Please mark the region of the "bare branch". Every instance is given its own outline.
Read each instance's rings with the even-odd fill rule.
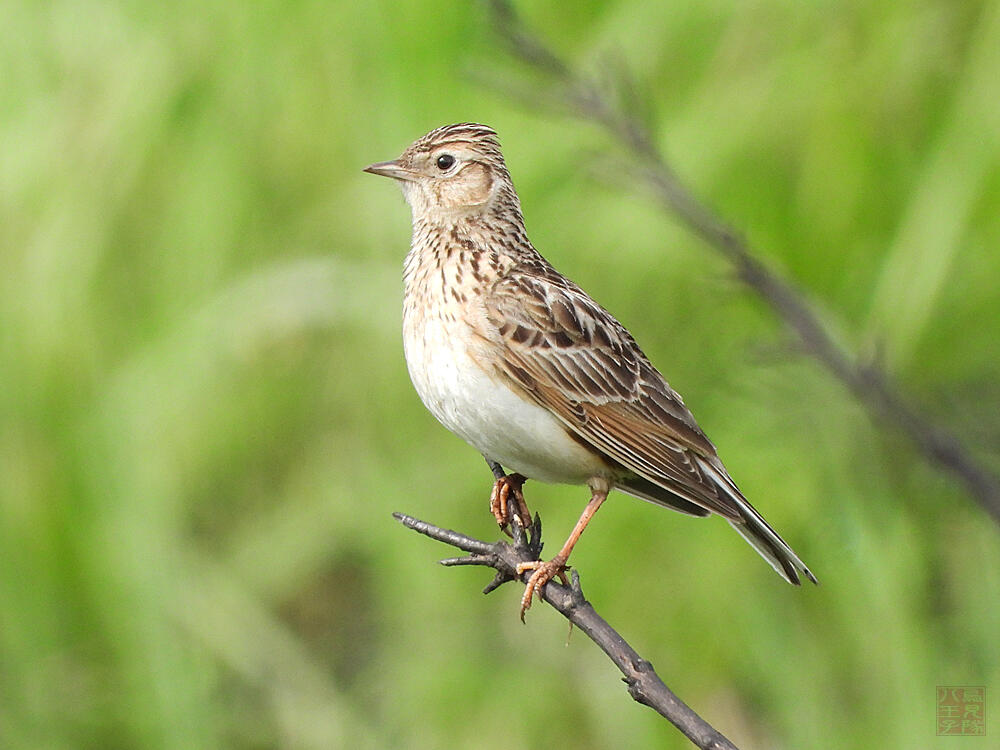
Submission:
[[[933,420],[904,395],[889,373],[877,363],[866,362],[838,343],[805,292],[764,264],[746,239],[697,198],[680,179],[656,145],[650,129],[626,102],[635,95],[635,86],[627,85],[623,98],[570,67],[536,35],[521,24],[508,0],[489,0],[495,28],[513,57],[537,72],[547,75],[555,85],[548,94],[552,103],[582,120],[598,124],[636,157],[635,177],[655,198],[662,207],[731,264],[740,280],[756,293],[793,332],[802,351],[814,359],[847,388],[872,416],[891,425],[907,436],[928,464],[960,481],[972,497],[1000,524],[1000,478],[977,458],[956,435]],[[619,105],[618,99],[625,98],[626,105]]]
[[[594,609],[584,597],[577,572],[573,570],[571,574],[571,586],[567,588],[554,581],[548,582],[541,590],[542,598],[598,645],[621,671],[629,693],[634,700],[655,710],[672,723],[699,748],[718,750],[737,750],[736,746],[699,716],[667,687],[656,673],[651,663],[642,658]],[[469,553],[465,556],[440,561],[446,566],[469,565],[487,566],[496,569],[496,576],[483,592],[487,594],[506,581],[520,580],[526,583],[531,571],[518,576],[517,567],[519,563],[537,560],[541,549],[541,524],[537,514],[531,527],[526,530],[512,522],[513,544],[502,541],[487,543],[452,530],[441,528],[401,513],[393,513],[394,517],[410,529]]]

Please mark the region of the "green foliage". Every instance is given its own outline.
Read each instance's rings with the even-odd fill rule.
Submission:
[[[395,509],[489,538],[488,471],[474,451],[436,425],[410,389],[399,341],[400,265],[408,243],[408,211],[393,186],[360,172],[433,127],[458,120],[484,120],[500,131],[536,246],[621,318],[691,406],[747,494],[818,574],[822,586],[797,589],[782,583],[723,522],[685,518],[618,496],[604,507],[574,555],[587,595],[692,706],[745,747],[934,748],[935,685],[986,685],[994,705],[1000,688],[1000,543],[996,527],[955,484],[926,467],[899,437],[874,424],[828,376],[787,349],[784,333],[765,307],[729,279],[721,262],[637,195],[619,190],[612,160],[592,180],[587,153],[608,145],[594,127],[522,109],[471,80],[470,68],[517,75],[492,41],[481,5],[437,2],[170,3],[8,0],[0,5],[0,667],[0,744],[6,749],[370,748],[687,747],[671,726],[631,702],[604,656],[542,605],[521,626],[513,587],[482,599],[483,570],[435,568],[436,549],[391,521]],[[598,72],[610,56],[628,61],[660,118],[659,137],[680,173],[816,301],[851,348],[881,353],[905,387],[995,466],[1000,464],[1000,253],[1000,5],[994,2],[680,3],[523,3],[530,22],[575,62]],[[562,540],[586,499],[581,489],[527,485],[529,502],[543,513],[550,547]]]

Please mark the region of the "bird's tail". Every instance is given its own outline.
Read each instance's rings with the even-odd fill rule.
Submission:
[[[800,573],[814,583],[819,584],[815,576],[791,548],[749,503],[725,472],[707,462],[698,462],[713,476],[716,484],[737,504],[740,517],[727,519],[732,527],[787,581],[795,585],[800,585]]]
[[[729,520],[730,525],[746,539],[769,564],[786,580],[795,585],[800,585],[799,573],[803,574],[814,584],[818,582],[815,576],[789,546],[747,502],[746,507],[749,511],[742,520]]]

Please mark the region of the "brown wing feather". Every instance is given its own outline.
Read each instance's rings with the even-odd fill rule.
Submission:
[[[607,312],[576,286],[560,277],[518,273],[499,278],[486,298],[487,317],[499,332],[502,349],[500,373],[521,385],[539,403],[557,414],[574,432],[620,465],[674,494],[733,520],[742,517],[738,506],[703,469],[702,462],[708,461],[726,476],[713,445],[702,432],[681,399],[653,367],[628,332]]]

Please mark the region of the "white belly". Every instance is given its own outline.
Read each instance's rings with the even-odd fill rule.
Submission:
[[[471,358],[468,347],[473,340],[464,322],[424,318],[417,327],[412,320],[404,320],[404,347],[410,377],[423,403],[445,427],[465,440],[485,456],[500,463],[506,469],[540,481],[583,485],[592,477],[607,473],[608,466],[570,436],[565,426],[547,410],[525,399],[496,378],[490,376]]]

